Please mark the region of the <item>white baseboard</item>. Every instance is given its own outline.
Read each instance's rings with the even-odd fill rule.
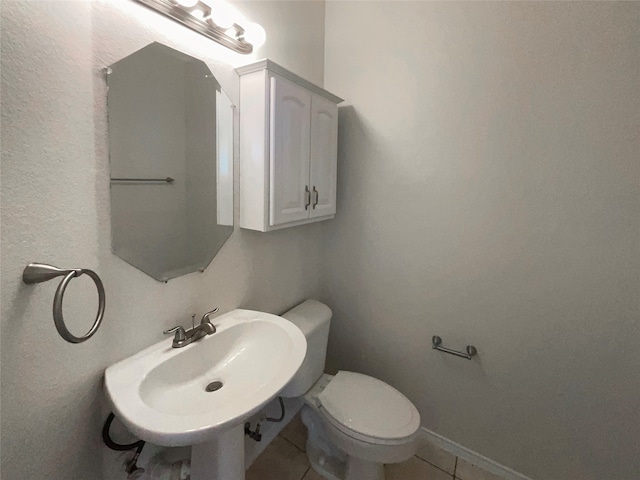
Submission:
[[[497,475],[507,480],[532,480],[532,479],[480,454],[465,447],[421,426],[420,431],[422,438],[451,453],[487,471]]]

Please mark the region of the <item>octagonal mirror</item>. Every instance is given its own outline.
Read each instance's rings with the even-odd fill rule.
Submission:
[[[109,145],[110,151],[112,250],[116,255],[159,281],[163,281],[192,272],[205,269],[233,231],[233,106],[206,64],[202,61],[158,43],[152,43],[107,68]]]

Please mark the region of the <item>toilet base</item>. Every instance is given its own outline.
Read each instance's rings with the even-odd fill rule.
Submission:
[[[354,457],[347,457],[345,461],[340,461],[334,457],[327,456],[320,450],[307,445],[307,453],[312,467],[319,475],[328,480],[385,480],[386,478],[383,464],[371,462]]]
[[[345,480],[346,455],[328,442],[324,431],[324,427],[318,416],[314,415],[310,407],[304,406],[301,412],[301,418],[306,427],[308,432],[306,446],[307,455],[313,469],[324,478],[331,480]]]
[[[351,456],[350,455],[347,459],[346,471],[344,479],[347,480],[359,480],[363,479],[372,480],[385,480],[385,476],[384,465],[380,463],[377,463],[364,460]]]
[[[339,462],[334,458],[325,456],[320,452],[306,451],[312,468],[317,473],[323,478],[329,480],[344,480],[344,470],[345,472],[344,464]]]
[[[302,420],[308,431],[306,447],[307,454],[312,467],[319,475],[328,480],[385,480],[384,464],[371,461],[348,455],[329,441],[325,426],[320,418],[308,405],[302,408]]]

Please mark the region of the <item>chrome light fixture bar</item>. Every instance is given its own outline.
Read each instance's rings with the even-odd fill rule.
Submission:
[[[230,28],[223,28],[215,24],[211,17],[211,12],[213,7],[199,0],[194,1],[192,6],[189,7],[181,5],[177,0],[135,0],[165,15],[216,42],[240,54],[249,54],[253,52],[253,45],[244,39],[245,29],[236,23]],[[235,31],[235,36],[227,34],[230,31]]]

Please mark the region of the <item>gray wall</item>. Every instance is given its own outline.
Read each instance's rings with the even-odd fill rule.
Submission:
[[[101,462],[104,451],[100,438],[103,400],[102,377],[105,367],[162,339],[161,331],[179,323],[188,324],[191,312],[202,313],[216,305],[224,312],[240,306],[280,313],[303,299],[319,295],[319,279],[309,273],[320,269],[319,225],[263,234],[236,230],[204,274],[191,274],[162,285],[110,253],[109,174],[106,128],[106,87],[100,69],[156,40],[205,61],[236,105],[239,85],[234,66],[267,56],[321,85],[323,78],[324,4],[315,2],[255,2],[238,4],[249,18],[262,24],[270,35],[265,45],[250,57],[239,56],[130,0],[90,2],[2,1],[2,221],[1,282],[2,480],[83,480],[102,479]],[[34,286],[21,285],[22,268],[30,261],[42,261],[65,267],[90,267],[101,274],[107,291],[107,313],[101,330],[88,342],[77,346],[63,342],[54,329],[51,313],[55,282]],[[65,310],[72,331],[79,334],[88,328],[97,304],[91,282],[80,278],[67,291]],[[280,28],[284,24],[296,25],[290,29]]]
[[[349,100],[340,111],[338,214],[326,225],[324,299],[335,310],[329,347],[332,365],[374,374],[404,391],[418,406],[425,427],[537,480],[635,480],[640,473],[640,428],[639,219],[640,3],[598,2],[326,2],[325,88]],[[431,351],[431,335],[441,335],[446,346],[461,349],[470,342],[478,347],[480,357],[472,362]]]
[[[401,389],[418,405],[425,427],[536,479],[635,480],[638,471],[639,309],[638,92],[640,3],[532,3],[328,2],[326,10],[326,58],[323,54],[325,8],[322,2],[237,2],[238,6],[267,29],[268,43],[250,58],[240,57],[132,2],[114,0],[97,2],[2,1],[2,83],[1,422],[3,479],[100,479],[102,448],[99,437],[103,404],[102,375],[105,367],[163,338],[160,331],[218,304],[223,312],[240,306],[279,313],[302,299],[321,295],[335,312],[330,343],[330,365],[372,373]],[[110,254],[109,177],[106,131],[106,89],[99,68],[126,56],[155,40],[205,60],[233,101],[238,103],[238,81],[232,67],[266,56],[321,85],[349,100],[341,110],[338,216],[332,222],[263,234],[237,230],[203,274],[191,274],[162,285]],[[66,345],[54,331],[50,310],[55,284],[26,287],[19,282],[23,265],[34,260],[98,270],[108,290],[108,313],[101,331],[85,345]],[[83,332],[97,302],[91,284],[82,278],[71,285],[65,309],[72,331]],[[476,343],[481,355],[472,363],[431,351],[432,334],[441,335],[450,347]],[[324,265],[324,281],[315,275]]]

